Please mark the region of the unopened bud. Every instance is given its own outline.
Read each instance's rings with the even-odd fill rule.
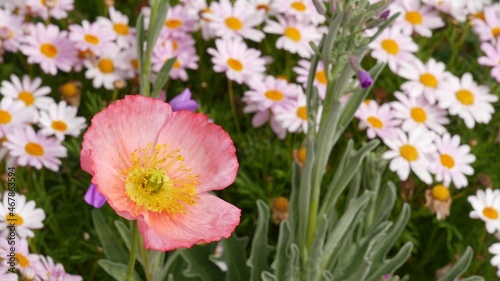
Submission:
[[[121,80],[115,80],[113,84],[114,84],[115,89],[120,90],[126,87],[126,83],[125,81],[120,79]]]
[[[349,56],[348,60],[350,64],[356,73],[357,75],[358,80],[362,89],[365,89],[369,87],[373,84],[373,81],[370,74],[361,68],[361,66],[358,58],[354,56]]]
[[[109,8],[114,6],[115,2],[114,4],[114,0],[104,0],[104,2],[105,6]]]

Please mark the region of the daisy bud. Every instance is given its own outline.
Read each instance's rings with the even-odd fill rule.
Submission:
[[[113,7],[115,3],[114,4],[114,0],[104,0],[104,4],[105,4],[107,8]]]
[[[384,11],[380,16],[379,19],[386,20],[387,20],[390,15],[390,10],[388,10]]]
[[[306,148],[303,144],[299,149],[294,149],[293,152],[293,157],[294,161],[298,163],[300,167],[303,167],[305,164],[307,152]]]
[[[450,194],[450,192],[448,188],[442,185],[436,185],[431,189],[427,189],[425,192],[426,201],[426,205],[433,214],[436,214],[438,220],[445,219],[450,213],[450,208],[452,200]]]
[[[124,88],[125,88],[126,84],[127,83],[123,80],[119,79],[120,80],[115,80],[113,84],[116,90],[120,90]]]
[[[349,62],[356,73],[362,89],[365,89],[369,87],[373,84],[373,81],[369,73],[362,69],[358,58],[354,56],[349,56]]]
[[[61,96],[61,99],[65,101],[70,105],[76,107],[78,107],[80,103],[81,97],[81,90],[83,86],[81,82],[77,81],[70,81],[66,83],[65,83],[60,86],[59,85],[58,91]]]
[[[187,87],[186,89],[170,101],[169,103],[171,106],[173,111],[184,110],[195,111],[197,110],[199,106],[195,100],[191,99],[191,93],[190,91]]]
[[[95,208],[100,208],[106,203],[106,199],[104,196],[100,194],[96,187],[93,183],[91,183],[84,197],[85,202]]]
[[[319,14],[323,15],[324,17],[326,14],[326,9],[325,5],[322,0],[313,0],[313,3],[315,7]]]
[[[483,173],[479,173],[477,176],[477,183],[486,188],[492,188],[493,186],[493,184],[491,178],[487,175]]]
[[[270,207],[273,215],[273,221],[275,224],[279,224],[282,220],[287,220],[289,215],[289,202],[287,198],[281,196],[279,197],[273,198],[270,203]]]

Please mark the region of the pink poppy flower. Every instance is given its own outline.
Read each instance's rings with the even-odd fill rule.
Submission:
[[[90,173],[94,184],[110,205],[118,214],[130,220],[136,220],[146,248],[164,251],[190,246],[202,242],[207,243],[229,237],[239,223],[241,210],[207,192],[224,189],[234,181],[238,168],[234,145],[228,134],[219,126],[208,122],[206,115],[185,111],[172,112],[171,105],[156,99],[139,96],[128,96],[95,115],[83,141],[81,156],[82,169]]]

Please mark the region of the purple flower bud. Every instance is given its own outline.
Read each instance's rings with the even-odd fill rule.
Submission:
[[[360,83],[362,89],[365,89],[369,87],[373,84],[373,81],[369,73],[363,70],[359,70],[357,73],[357,76]]]
[[[90,205],[96,208],[101,208],[106,202],[106,200],[104,196],[99,193],[96,187],[93,183],[91,183],[84,197],[85,202]]]
[[[387,20],[390,15],[390,10],[385,10],[380,16],[379,18],[383,20]]]
[[[171,106],[173,111],[184,110],[192,111],[196,111],[197,110],[199,106],[196,101],[191,99],[191,93],[190,91],[187,87],[186,89],[170,101],[169,103]]]

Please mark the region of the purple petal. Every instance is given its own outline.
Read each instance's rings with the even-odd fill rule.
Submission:
[[[385,11],[381,14],[379,18],[385,20],[387,20],[390,15],[390,10],[387,10]]]
[[[373,84],[373,81],[369,73],[363,70],[359,70],[357,74],[359,82],[360,82],[362,90],[363,89],[365,89],[369,87]]]
[[[173,99],[169,101],[169,103],[172,107],[173,112],[174,111],[183,110],[193,111],[197,110],[199,106],[195,100],[191,99],[191,93],[190,91],[187,87],[186,89],[174,98]]]
[[[106,201],[105,197],[98,192],[95,185],[91,183],[84,197],[85,202],[90,205],[96,208],[101,208],[106,202]]]

